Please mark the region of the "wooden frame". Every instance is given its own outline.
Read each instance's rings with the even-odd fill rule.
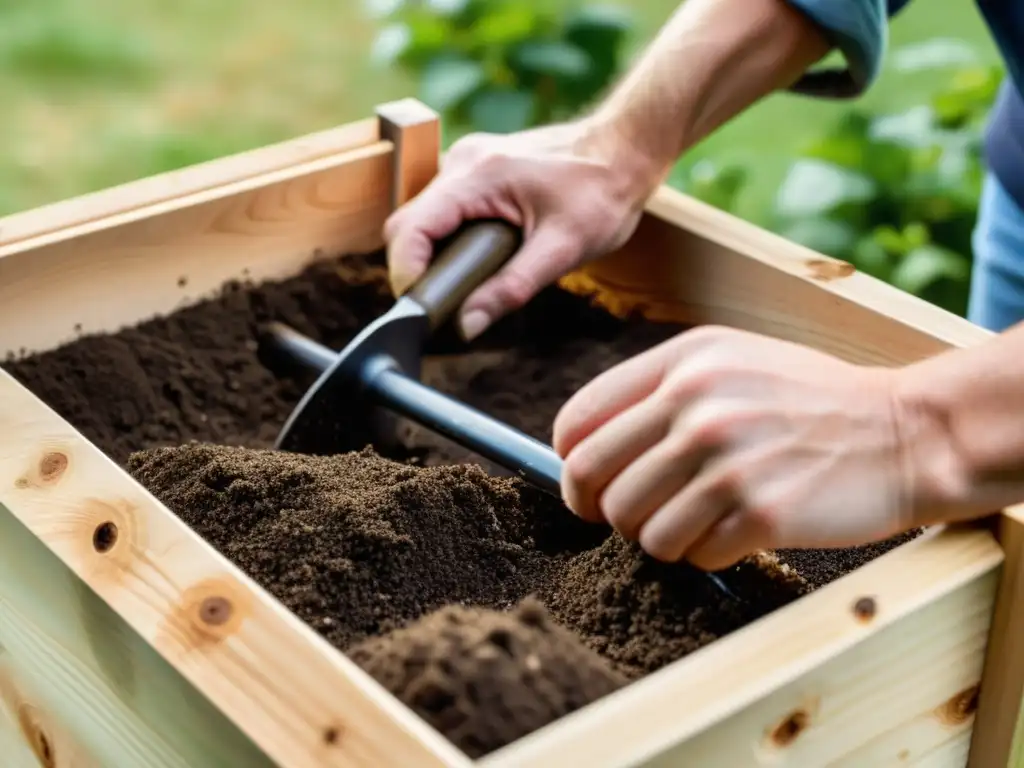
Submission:
[[[76,430],[5,373],[0,373],[0,751],[7,766],[412,766],[474,764],[196,535]],[[476,762],[490,766],[626,765],[917,765],[992,768],[1018,760],[1024,661],[1011,655],[1010,638],[1024,586],[1024,514],[1008,509],[993,532],[981,525],[936,529],[843,578],[637,683]],[[439,125],[435,114],[412,99],[383,106],[375,118],[0,220],[0,352],[53,349],[81,332],[109,331],[196,300],[232,277],[275,278],[295,273],[316,254],[376,249],[387,213],[428,184],[439,166]],[[611,310],[638,308],[652,318],[736,326],[806,343],[859,362],[894,366],[989,338],[986,332],[896,290],[666,188],[654,194],[638,232],[621,251],[562,281],[566,289],[594,294]]]

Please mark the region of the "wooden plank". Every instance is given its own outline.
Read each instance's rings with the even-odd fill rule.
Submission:
[[[999,521],[998,537],[1006,558],[996,604],[973,741],[968,768],[990,768],[996,766],[1019,766],[1024,764],[1024,655],[1020,650],[1021,631],[1024,626],[1020,607],[1024,604],[1024,508],[1016,507],[1004,512]]]
[[[613,312],[641,311],[652,320],[728,325],[806,344],[855,362],[899,366],[953,347],[979,343],[992,337],[992,333],[874,278],[854,271],[851,266],[819,254],[663,186],[648,202],[648,212],[634,237],[618,252],[596,262],[562,281],[563,286],[578,293],[594,293]]]
[[[186,679],[280,766],[469,765],[469,760],[184,525],[141,486],[9,375],[0,371],[0,502]]]
[[[963,747],[950,744],[969,736],[971,706],[980,678],[1002,552],[988,530],[958,528],[937,530],[887,554],[831,584],[662,670],[485,758],[480,764],[489,768],[512,766],[614,765],[859,766],[896,764],[899,759],[916,760],[937,752],[955,753]],[[876,611],[867,621],[853,607],[868,598]]]
[[[210,190],[214,188],[300,165],[377,142],[380,138],[377,120],[370,118],[271,145],[148,177],[85,195],[0,218],[0,249],[46,238],[52,235],[68,237],[69,233],[81,231],[102,220]]]
[[[90,222],[88,233],[66,235],[78,226],[56,232],[44,246],[24,242],[0,249],[0,360],[11,352],[34,352],[53,348],[83,333],[110,332],[200,300],[230,280],[246,276],[254,280],[282,278],[296,273],[313,258],[345,252],[374,250],[382,245],[382,223],[390,211],[392,143],[382,141],[351,151],[228,184]]]
[[[0,508],[0,709],[7,715],[8,729],[0,725],[0,749],[6,767],[9,754],[31,757],[24,765],[93,768],[213,768],[229,765],[263,768],[273,765],[265,755],[185,680],[6,509]]]

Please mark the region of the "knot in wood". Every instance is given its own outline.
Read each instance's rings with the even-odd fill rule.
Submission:
[[[220,626],[225,624],[231,617],[233,610],[230,601],[221,596],[212,596],[204,599],[200,605],[199,614],[201,620],[206,624],[213,626]]]
[[[853,613],[856,619],[862,622],[866,623],[873,619],[877,613],[877,602],[873,597],[865,596],[858,599],[854,604],[853,609]]]
[[[66,454],[56,451],[50,451],[45,454],[40,461],[39,466],[39,472],[40,480],[45,483],[51,483],[58,480],[68,467],[69,460]]]
[[[799,709],[794,711],[775,727],[771,735],[771,742],[777,747],[786,747],[792,744],[796,739],[810,724],[810,714],[805,710]]]
[[[956,694],[939,708],[938,716],[940,721],[947,725],[956,726],[963,724],[971,718],[977,710],[980,690],[980,686],[976,684]]]
[[[105,521],[97,526],[94,530],[93,537],[93,546],[96,551],[102,554],[110,551],[116,545],[118,538],[118,527],[113,521]]]

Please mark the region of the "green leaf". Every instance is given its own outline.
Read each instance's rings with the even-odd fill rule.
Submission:
[[[390,36],[404,38],[404,46],[396,52],[397,60],[405,67],[420,71],[427,67],[436,58],[448,58],[452,56],[452,31],[449,24],[444,19],[417,11],[409,14],[403,14],[402,22],[405,26],[407,31],[403,33],[389,32]],[[382,44],[386,54],[389,43],[397,48],[398,40],[386,41]]]
[[[521,3],[510,3],[508,4],[493,4],[480,19],[475,22],[472,29],[473,45],[482,48],[506,46],[527,39],[537,31],[543,19],[536,9]]]
[[[898,264],[892,274],[892,283],[897,287],[914,295],[920,295],[939,281],[947,280],[957,283],[965,283],[970,277],[970,264],[966,257],[935,245],[925,245],[910,251]]]
[[[778,191],[776,205],[778,213],[785,217],[800,217],[824,215],[848,203],[861,203],[871,199],[876,188],[872,180],[860,174],[833,164],[813,159],[800,159],[792,165]]]
[[[586,53],[579,47],[570,43],[561,41],[531,41],[518,46],[513,56],[514,66],[526,72],[536,75],[568,79],[583,78],[590,72],[591,62]]]
[[[470,120],[476,130],[493,133],[507,133],[522,130],[529,127],[533,124],[536,107],[536,99],[533,93],[525,90],[493,89],[483,91],[472,97],[468,107]]]
[[[893,259],[888,252],[874,237],[864,236],[859,238],[849,259],[859,271],[885,281],[890,281],[893,267]]]
[[[676,184],[692,196],[723,210],[734,211],[737,200],[745,185],[747,178],[747,170],[736,164],[722,165],[708,159],[702,159],[687,170],[681,169],[675,180]]]
[[[566,41],[575,45],[587,52],[598,69],[612,68],[616,65],[621,47],[632,27],[632,17],[623,6],[585,6],[567,19],[564,26],[563,36]]]
[[[864,150],[867,144],[871,123],[871,117],[858,110],[849,110],[822,136],[805,147],[803,155],[832,163],[847,168],[856,170],[862,167]]]
[[[440,112],[445,112],[459,106],[485,82],[486,74],[480,63],[465,58],[441,58],[431,61],[424,70],[420,84],[420,100]]]
[[[888,224],[881,224],[871,232],[870,237],[876,244],[888,253],[896,255],[904,255],[910,250],[910,246],[905,240],[902,232],[897,230],[892,226]]]

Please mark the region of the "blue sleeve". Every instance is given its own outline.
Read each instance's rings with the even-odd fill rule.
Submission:
[[[846,69],[822,69],[806,73],[790,90],[807,95],[834,98],[849,98],[861,95],[877,79],[887,46],[889,18],[903,8],[910,0],[787,0],[790,4],[818,25],[833,45],[841,51],[846,61]]]

